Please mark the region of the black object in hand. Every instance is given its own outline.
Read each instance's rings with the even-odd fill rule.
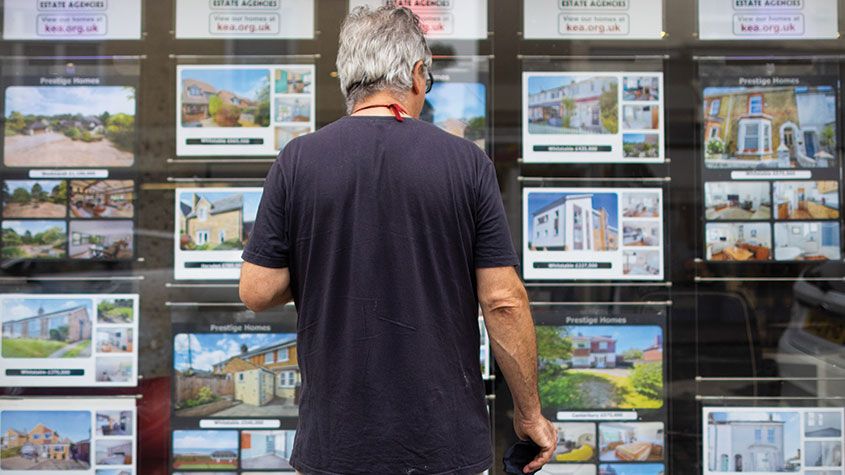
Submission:
[[[542,449],[531,440],[527,441],[520,441],[508,448],[503,457],[504,468],[505,474],[518,475],[524,475],[523,468],[535,459]],[[534,470],[527,475],[532,475],[538,472]]]

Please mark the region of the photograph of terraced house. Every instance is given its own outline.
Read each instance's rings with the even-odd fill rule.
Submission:
[[[187,68],[181,70],[181,86],[180,97],[181,101],[180,120],[182,127],[224,128],[243,127],[269,127],[270,120],[271,73],[269,69],[228,67],[211,69]]]
[[[183,334],[174,337],[174,381],[173,394],[174,412],[177,417],[257,418],[295,417],[298,413],[301,383],[295,334]]]
[[[527,78],[528,98],[527,102],[528,112],[528,134],[595,135],[616,135],[619,130],[619,107],[618,100],[619,80],[616,76],[556,75],[531,75]]]
[[[91,434],[91,413],[86,411],[7,411],[0,412],[0,466],[0,470],[25,470],[49,472],[88,470],[90,466]]]
[[[548,251],[615,251],[619,249],[618,195],[614,193],[598,193],[585,191],[578,193],[564,193],[544,192],[530,193],[528,200],[528,206],[530,217],[528,232],[529,249]]]
[[[93,302],[89,299],[57,298],[10,298],[2,300],[2,358],[82,358],[91,356],[92,334]]]
[[[835,88],[831,86],[800,86],[796,87],[709,87],[704,89],[704,140],[705,164],[706,168],[755,169],[826,168],[836,166],[837,148],[837,117]]]
[[[209,251],[242,250],[247,242],[252,230],[261,196],[261,191],[241,191],[236,189],[231,191],[185,192],[180,194],[179,209],[180,213],[179,220],[180,250],[185,251]]]
[[[785,181],[774,183],[774,194],[777,213],[775,219],[784,220],[817,220],[838,219],[840,215],[839,209],[840,205],[839,198],[839,183],[835,181]]]

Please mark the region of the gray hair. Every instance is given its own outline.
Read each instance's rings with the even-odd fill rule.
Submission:
[[[337,67],[341,90],[346,100],[347,111],[351,113],[355,104],[379,91],[389,91],[402,97],[413,87],[413,68],[418,61],[423,61],[426,73],[430,69],[432,61],[431,52],[426,42],[423,28],[419,19],[411,10],[390,5],[373,10],[365,6],[355,8],[344,21],[340,33]]]

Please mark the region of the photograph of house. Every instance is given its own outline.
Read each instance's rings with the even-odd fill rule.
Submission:
[[[97,439],[95,442],[95,460],[97,465],[131,465],[133,462],[133,439]]]
[[[100,327],[96,333],[96,353],[133,353],[133,332],[132,328],[110,328]]]
[[[174,339],[174,369],[175,377],[173,393],[175,414],[179,417],[295,417],[298,413],[301,383],[295,334],[274,333],[270,334],[178,334]]]
[[[67,182],[60,180],[3,180],[2,185],[2,217],[7,218],[64,218],[67,214]]]
[[[540,395],[544,410],[553,415],[557,410],[627,409],[655,409],[663,406],[663,345],[662,328],[655,326],[628,325],[622,326],[597,326],[538,326],[536,330],[539,356]]]
[[[239,450],[239,433],[235,430],[174,430],[173,435],[172,451],[173,461],[173,469],[182,470],[215,470],[237,469],[239,460],[238,454]]]
[[[651,134],[647,133],[625,133],[623,136],[623,144],[622,146],[623,158],[658,158],[660,155],[660,136],[656,133]]]
[[[571,193],[537,192],[528,195],[529,224],[527,240],[529,249],[549,251],[588,251],[592,252],[615,251],[619,249],[618,198],[617,193]]]
[[[806,455],[806,467],[842,467],[842,441],[808,441],[805,445]]]
[[[655,218],[660,217],[661,199],[661,195],[659,191],[643,191],[641,192],[626,192],[622,193],[621,198],[622,216],[626,218]]]
[[[664,465],[651,463],[641,464],[620,464],[603,464],[599,466],[599,475],[664,475],[668,473]]]
[[[2,221],[2,259],[58,259],[65,258],[67,254],[66,248],[67,240],[67,223],[63,221]]]
[[[775,240],[775,250],[774,259],[780,261],[818,261],[834,259],[839,259],[841,254],[839,222],[779,222],[774,224]]]
[[[130,298],[100,298],[97,303],[97,319],[99,323],[108,324],[125,324],[132,323],[134,319],[134,312],[135,300]]]
[[[0,455],[0,470],[26,470],[48,472],[88,470],[90,466],[91,413],[86,411],[13,411],[8,410],[0,412],[0,437],[2,448]]]
[[[306,123],[311,121],[311,97],[282,96],[275,98],[275,123],[302,122]]]
[[[473,82],[435,82],[431,92],[427,94],[420,119],[431,123],[453,135],[472,141],[482,149],[486,147],[487,125],[487,96],[486,87],[483,83]]]
[[[130,218],[134,216],[134,204],[135,196],[134,181],[130,180],[71,180],[70,185],[70,210],[73,218]]]
[[[14,86],[6,88],[5,99],[5,121],[4,164],[10,167],[126,167],[133,165],[135,149],[135,119],[136,101],[134,88],[121,86]]]
[[[274,70],[275,93],[280,94],[311,94],[313,87],[313,72],[309,69],[299,69],[287,67],[283,68],[278,68]]]
[[[623,79],[623,101],[660,101],[660,78],[657,76],[625,76]]]
[[[181,89],[180,93],[181,107],[181,127],[221,128],[242,127],[268,127],[270,123],[270,70],[259,68],[239,68],[233,66],[225,68],[206,69],[200,68],[181,68]]]
[[[180,249],[184,251],[207,251],[242,250],[249,238],[255,219],[261,196],[260,192],[249,192],[233,189],[233,191],[219,192],[185,192],[180,194]]]
[[[614,76],[606,76],[570,75],[528,75],[528,134],[540,134],[613,135],[619,132],[619,109],[618,100],[619,80]]]
[[[838,412],[826,412],[821,411],[817,412],[809,412],[805,414],[804,431],[805,438],[838,438],[842,437],[842,430],[843,424],[842,417],[842,413]]]
[[[559,423],[555,424],[558,430],[557,447],[550,463],[556,463],[595,462],[596,456],[596,424],[591,422],[583,423],[576,423]]]
[[[295,431],[280,431],[253,430],[253,431],[241,431],[240,446],[241,469],[277,469],[294,470],[289,462],[293,449]]]
[[[109,436],[129,436],[133,435],[133,413],[130,411],[97,411],[96,416],[96,434],[98,437]]]
[[[70,229],[69,254],[72,259],[105,260],[122,260],[131,259],[134,253],[134,223],[128,220],[90,221],[70,221]]]
[[[599,457],[602,462],[654,462],[664,460],[664,426],[662,422],[634,422],[630,423],[618,422],[599,423]]]
[[[712,261],[767,261],[772,259],[772,231],[769,223],[757,223],[747,222],[745,223],[707,223],[705,228],[706,240],[706,259]]]
[[[725,182],[705,182],[705,203],[707,220],[768,220],[772,217],[771,195],[771,185],[767,182],[752,182],[729,181]]]
[[[10,298],[2,300],[2,358],[88,358],[91,354],[93,303],[90,299],[40,298]]]
[[[628,249],[623,251],[623,275],[656,276],[660,275],[662,267],[661,256],[662,250],[632,250]]]
[[[95,369],[96,381],[101,382],[128,382],[132,378],[134,363],[132,358],[104,357],[96,358],[95,365]]]
[[[660,105],[625,105],[623,108],[623,125],[625,129],[634,130],[654,130],[659,129],[660,123]]]
[[[837,129],[836,92],[833,86],[819,86],[777,87],[709,87],[704,89],[704,129],[705,165],[710,168],[824,168],[836,166],[836,141]]]
[[[799,472],[801,468],[800,417],[799,412],[761,412],[727,411],[709,413],[705,430],[707,441],[706,461],[708,470],[712,472]]]
[[[661,223],[654,221],[644,221],[633,220],[629,221],[623,221],[623,246],[630,247],[640,246],[647,247],[651,247],[660,246],[661,242]]]
[[[304,126],[292,126],[289,125],[285,126],[275,126],[275,149],[281,151],[289,142],[298,137],[312,132],[310,125]]]
[[[838,181],[784,181],[782,182],[774,182],[774,196],[777,212],[776,219],[783,220],[817,220],[838,219],[840,215],[839,185]]]

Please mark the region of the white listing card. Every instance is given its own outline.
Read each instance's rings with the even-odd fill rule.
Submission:
[[[140,0],[4,0],[4,19],[3,40],[89,40],[93,41],[106,40],[136,40],[141,38],[142,5]]]
[[[349,0],[350,9],[361,6],[368,6],[374,8],[390,4],[409,8],[419,16],[426,30],[427,38],[444,39],[487,39],[488,0]]]
[[[314,38],[314,0],[176,0],[176,29],[175,34],[177,39],[310,39]]]
[[[838,0],[698,0],[700,40],[763,40],[834,39],[838,37]]]
[[[556,39],[560,38],[583,39],[662,39],[663,23],[663,0],[524,0],[524,34],[526,39]]]

